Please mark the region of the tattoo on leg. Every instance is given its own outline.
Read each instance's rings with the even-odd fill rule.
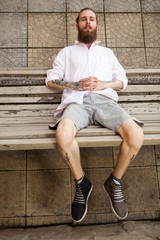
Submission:
[[[135,155],[131,155],[133,156],[130,158],[129,164],[131,164],[135,157]]]
[[[69,156],[67,152],[66,153],[66,159],[69,163],[70,161]]]

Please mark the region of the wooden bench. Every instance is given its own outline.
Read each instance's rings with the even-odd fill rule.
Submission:
[[[45,74],[45,70],[35,70],[23,69],[21,70],[1,70],[0,75],[1,76],[0,85],[0,150],[20,150],[43,149],[52,149],[56,148],[55,131],[48,129],[48,125],[54,123],[53,113],[60,101],[61,97],[61,91],[48,89],[44,84]],[[119,103],[128,113],[145,123],[144,128],[144,145],[156,145],[160,144],[160,87],[159,82],[149,84],[149,82],[135,83],[133,85],[130,80],[130,83],[124,92],[119,92]],[[80,131],[77,135],[77,140],[81,148],[82,147],[94,147],[117,146],[121,144],[121,137],[109,130],[100,126],[92,126]],[[142,69],[144,70],[128,70],[128,76],[137,75],[159,74],[159,70]]]
[[[0,193],[0,226],[11,227],[15,226],[18,227],[71,223],[70,208],[72,200],[74,196],[74,182],[70,172],[63,160],[58,153],[56,146],[55,131],[48,128],[48,125],[54,123],[53,113],[60,102],[61,96],[61,91],[48,89],[45,85],[44,81],[46,74],[46,69],[4,69],[0,71],[0,180],[1,184]],[[160,69],[126,69],[127,75],[129,79],[129,84],[127,88],[124,92],[119,92],[119,104],[130,114],[145,123],[144,130],[144,145],[140,152],[127,171],[124,177],[124,193],[128,203],[129,211],[128,220],[157,219],[160,215],[159,206],[160,184],[160,142]],[[91,126],[78,132],[77,137],[80,146],[82,163],[86,174],[94,185],[93,191],[89,200],[89,207],[87,215],[82,224],[105,223],[117,222],[117,219],[111,211],[109,200],[106,196],[103,189],[103,183],[111,172],[116,161],[121,141],[120,136],[109,130],[100,126]]]

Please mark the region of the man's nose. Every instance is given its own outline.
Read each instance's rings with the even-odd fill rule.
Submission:
[[[86,22],[88,23],[86,24],[90,24],[90,19],[88,17]]]

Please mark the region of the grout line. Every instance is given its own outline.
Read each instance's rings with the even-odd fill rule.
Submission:
[[[28,8],[29,10],[29,5],[28,0],[27,1],[27,51],[26,52],[27,64],[26,64],[28,68],[28,41],[29,39],[28,34],[29,30],[28,27],[29,15]]]
[[[67,0],[65,4],[66,6],[66,13],[65,11],[66,17],[66,44],[68,47],[68,27],[67,14]]]
[[[107,48],[107,36],[106,23],[106,18],[105,9],[105,5],[104,0],[103,1],[103,9],[104,21],[104,25],[105,39],[105,44]]]
[[[156,175],[157,179],[158,191],[159,199],[160,197],[160,183],[158,169],[158,164],[157,159],[158,157],[156,153],[156,147],[154,144],[154,149],[155,161],[156,173],[157,177]]]
[[[143,13],[142,8],[142,0],[140,0],[141,16],[142,26],[143,39],[144,47],[145,57],[145,61],[146,67],[148,65],[147,62],[148,62],[147,59],[146,47],[145,38],[144,25]]]
[[[67,11],[57,12],[50,11],[52,12],[44,11],[28,11],[28,5],[27,7],[27,11],[14,12],[8,11],[0,11],[1,14],[6,13],[10,13],[12,14],[17,13],[15,14],[24,13],[30,13],[35,14],[39,13],[39,14],[43,13],[42,14],[46,13],[57,14],[72,13],[76,13],[76,14],[80,13],[78,11],[76,12],[72,11],[74,12],[69,11],[65,10]],[[96,13],[101,14],[105,13],[104,12],[108,14],[131,14],[140,13],[142,12],[144,14],[160,14],[160,12],[159,11],[155,12],[143,12],[142,10],[140,11],[124,12],[125,11],[119,12],[104,11],[106,10],[102,11],[96,11]]]
[[[25,229],[27,226],[27,196],[28,198],[27,189],[28,189],[27,186],[28,180],[27,171],[28,173],[27,168],[28,167],[27,162],[28,158],[27,151],[26,149],[26,176],[25,189]]]

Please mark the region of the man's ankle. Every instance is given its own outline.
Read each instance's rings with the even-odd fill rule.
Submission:
[[[121,179],[120,179],[116,177],[115,177],[113,173],[111,173],[111,176],[113,180],[116,184],[121,184]]]
[[[83,176],[82,174],[81,178],[77,179],[75,179],[76,183],[79,184],[83,181],[85,174],[83,171]]]

